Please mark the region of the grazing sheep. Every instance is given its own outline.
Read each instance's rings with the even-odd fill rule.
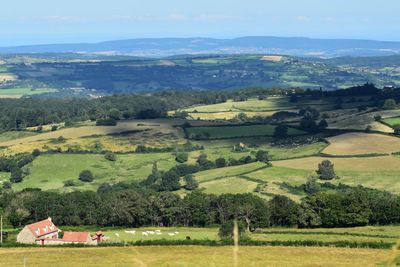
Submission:
[[[169,236],[174,236],[176,234],[174,233],[168,233]]]
[[[148,233],[146,232],[142,232],[142,235],[147,236],[148,236]]]
[[[120,237],[119,233],[115,233],[116,236],[119,237]]]
[[[176,231],[175,234],[178,235],[180,233]]]

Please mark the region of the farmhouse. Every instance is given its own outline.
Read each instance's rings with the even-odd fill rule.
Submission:
[[[96,234],[92,237],[89,232],[64,232],[63,238],[59,238],[59,234],[61,230],[53,224],[51,218],[49,218],[26,226],[25,226],[17,236],[17,242],[27,244],[53,245],[72,244],[79,244],[96,245],[104,240],[104,234],[100,231],[96,232]]]
[[[54,240],[56,243],[58,239],[59,240],[58,236],[60,231],[53,223],[50,217],[47,219],[28,225],[27,224],[17,236],[17,242],[27,244],[35,244],[38,239],[47,240]]]

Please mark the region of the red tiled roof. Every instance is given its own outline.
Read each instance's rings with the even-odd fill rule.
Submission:
[[[87,242],[88,238],[90,238],[90,234],[87,232],[64,232],[64,235],[62,240],[65,242]]]
[[[39,237],[45,235],[59,231],[59,229],[55,226],[51,220],[51,218],[50,218],[43,220],[26,226],[31,230],[35,237]]]

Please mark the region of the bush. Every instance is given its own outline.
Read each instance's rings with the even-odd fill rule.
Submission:
[[[70,187],[75,186],[75,182],[72,180],[66,180],[68,181],[64,181],[64,187]]]
[[[42,132],[43,130],[43,125],[42,127],[41,125],[37,127],[36,130],[38,132]]]
[[[387,99],[387,101],[386,99],[382,108],[386,110],[392,110],[396,108],[396,101],[393,99]]]
[[[336,176],[334,169],[334,166],[332,162],[328,160],[323,160],[318,166],[318,171],[317,171],[320,176],[320,179],[325,180],[331,180],[335,178]]]
[[[222,168],[226,166],[226,162],[225,158],[221,158],[223,157],[219,158],[215,160],[215,164],[217,168]]]
[[[284,125],[278,125],[274,130],[273,137],[278,138],[286,138],[288,135],[288,127]]]
[[[106,160],[112,161],[116,161],[116,155],[114,153],[110,152],[106,152],[104,156]]]
[[[267,162],[268,160],[268,152],[263,150],[259,150],[258,152],[257,150],[256,156],[256,160],[260,162]]]
[[[10,181],[13,183],[19,183],[23,181],[23,173],[21,169],[19,168],[14,168],[11,170],[11,174]]]
[[[37,157],[41,154],[40,150],[38,149],[34,149],[32,152],[32,156]]]
[[[58,127],[57,125],[53,125],[51,128],[51,131],[55,131],[59,128]]]
[[[92,182],[94,179],[94,177],[91,171],[89,170],[86,170],[82,171],[79,175],[79,180],[81,180],[83,182]]]
[[[176,156],[175,160],[180,163],[183,163],[188,161],[188,153],[184,152],[178,152]]]
[[[185,187],[183,187],[187,190],[193,190],[199,187],[199,185],[197,181],[197,179],[196,181],[192,174],[189,174],[184,177],[185,183]]]

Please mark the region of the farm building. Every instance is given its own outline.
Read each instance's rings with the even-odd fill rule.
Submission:
[[[58,235],[60,231],[53,223],[50,217],[47,219],[28,225],[26,225],[17,236],[17,242],[27,244],[32,244],[36,243],[37,239],[55,240],[53,241],[59,240]]]
[[[64,232],[63,238],[59,238],[59,234],[61,230],[53,224],[51,218],[41,221],[25,226],[17,236],[17,242],[22,243],[28,244],[51,245],[76,244],[96,245],[104,240],[104,234],[100,231],[96,232],[96,234],[92,237],[89,232]]]

